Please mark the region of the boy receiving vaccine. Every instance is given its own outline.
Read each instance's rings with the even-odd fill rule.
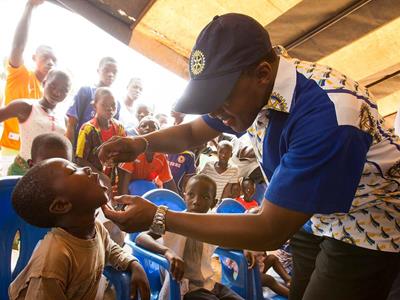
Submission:
[[[119,270],[128,270],[132,272],[131,291],[132,297],[139,291],[142,299],[149,299],[149,285],[144,270],[134,257],[126,253],[116,244],[111,240],[107,231],[101,223],[95,220],[95,212],[98,207],[107,203],[107,188],[100,182],[98,174],[92,172],[90,168],[86,167],[81,168],[67,160],[56,158],[39,162],[22,177],[16,186],[12,196],[12,203],[15,210],[26,222],[39,227],[52,227],[38,246],[27,265],[10,285],[9,294],[11,300],[20,299],[94,299],[97,292],[99,283],[105,264],[109,264]]]

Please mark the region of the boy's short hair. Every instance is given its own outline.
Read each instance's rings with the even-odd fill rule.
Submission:
[[[226,140],[223,140],[218,143],[218,148],[221,148],[225,146],[229,146],[233,151],[233,147],[232,143]]]
[[[30,224],[39,227],[54,227],[56,223],[56,215],[50,213],[48,208],[57,195],[51,184],[49,184],[49,169],[44,161],[39,163],[30,169],[28,171],[19,181],[14,189],[12,196],[12,204],[17,214],[23,219]]]
[[[47,133],[36,136],[32,142],[31,153],[31,160],[36,161],[37,156],[44,151],[51,149],[57,149],[64,150],[72,157],[72,145],[70,141],[65,137],[58,134],[52,133]]]
[[[114,97],[113,93],[110,88],[106,87],[98,87],[95,92],[94,97],[93,104],[96,104],[99,98],[105,95],[109,95]]]
[[[217,187],[216,183],[212,178],[205,174],[197,174],[189,178],[186,185],[187,187],[189,183],[194,180],[202,180],[206,181],[211,184],[213,191],[212,189],[212,193],[214,200],[216,197]]]
[[[100,60],[98,68],[101,69],[105,65],[110,63],[113,64],[117,64],[117,61],[112,57],[104,57]]]
[[[254,184],[255,185],[256,184],[254,180],[252,178],[248,177],[243,177],[243,178],[240,183],[242,184],[246,181],[248,181]]]
[[[155,124],[157,128],[158,131],[160,128],[160,124],[158,120],[154,117],[149,115],[150,116],[146,116],[141,119],[138,125],[139,128],[141,124],[146,121],[153,121]]]
[[[54,78],[54,77],[59,76],[69,80],[70,83],[71,81],[71,75],[68,71],[60,69],[54,68],[52,68],[47,74],[44,80],[47,82]]]

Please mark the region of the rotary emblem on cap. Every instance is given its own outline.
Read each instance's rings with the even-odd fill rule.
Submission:
[[[190,61],[190,67],[192,74],[197,75],[199,75],[203,70],[205,66],[205,57],[203,53],[199,50],[196,50],[192,53]]]

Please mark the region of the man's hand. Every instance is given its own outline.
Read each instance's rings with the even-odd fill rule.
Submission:
[[[157,209],[157,206],[146,200],[140,197],[124,195],[126,196],[122,196],[114,197],[113,201],[117,204],[125,205],[124,211],[116,211],[107,205],[103,205],[102,207],[105,217],[109,219],[115,223],[122,231],[129,232],[134,232],[143,231],[148,229],[152,223],[153,219]]]
[[[132,274],[131,277],[131,288],[130,299],[136,299],[136,296],[139,291],[140,296],[142,300],[149,300],[150,298],[150,288],[148,279],[144,270],[140,264],[136,261],[133,261],[130,265],[130,270]]]
[[[167,260],[169,261],[170,265],[170,271],[174,279],[178,282],[182,280],[184,273],[184,262],[182,258],[177,255],[175,255],[177,254],[170,249],[166,251],[164,255]]]
[[[36,6],[40,5],[46,1],[44,0],[28,0],[28,1],[27,3],[33,6]]]
[[[122,137],[114,136],[106,142],[101,145],[98,149],[98,154],[99,158],[104,165],[112,165],[121,162],[134,161],[138,155],[142,153],[146,150],[147,144],[146,140],[140,137],[134,137],[136,138],[128,137]]]
[[[255,267],[257,260],[256,262],[256,258],[253,252],[248,250],[243,250],[243,252],[247,260],[248,264],[248,268],[251,269]]]

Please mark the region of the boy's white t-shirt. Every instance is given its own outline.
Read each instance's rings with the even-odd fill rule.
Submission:
[[[202,287],[208,290],[212,290],[214,288],[215,282],[212,278],[214,276],[214,272],[211,265],[211,259],[214,252],[217,246],[205,243],[200,243],[203,245],[201,257],[201,261],[199,263],[198,261],[186,260],[184,256],[185,248],[187,237],[177,234],[169,232],[166,232],[158,241],[167,247],[173,250],[178,256],[183,258],[186,264],[191,263],[189,264],[199,265],[198,274],[191,273],[196,279],[203,278],[203,285]],[[181,282],[181,294],[182,298],[188,292],[196,289],[196,287],[189,283],[189,279],[184,276]],[[169,279],[170,281],[169,274],[165,280],[162,289],[160,293],[159,299],[168,299],[169,291],[168,293]]]

